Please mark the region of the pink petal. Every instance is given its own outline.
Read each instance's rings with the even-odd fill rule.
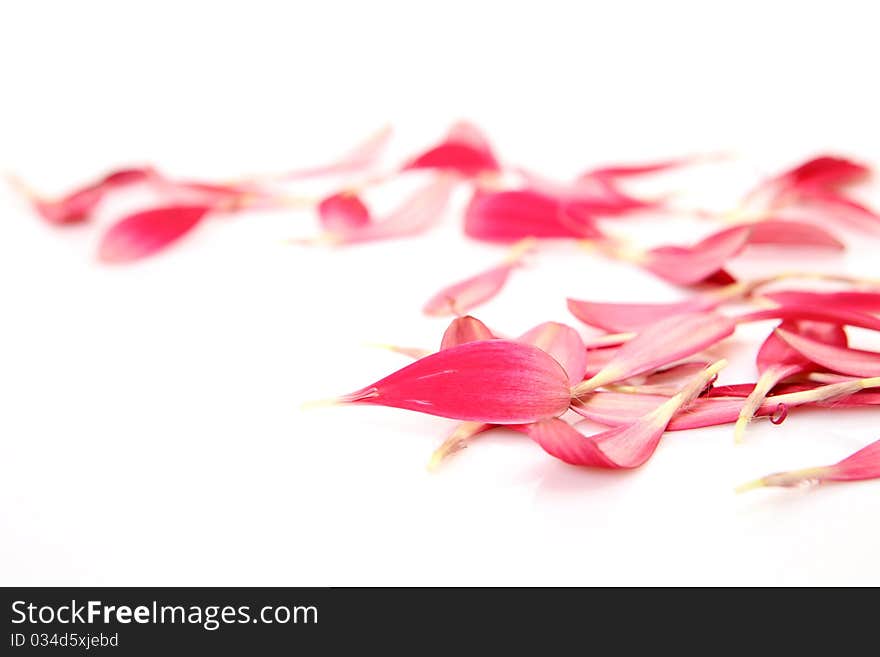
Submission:
[[[454,314],[462,314],[492,299],[501,291],[514,268],[520,265],[523,257],[533,246],[533,240],[527,239],[515,245],[504,262],[492,268],[447,287],[434,295],[423,308],[424,313],[431,316],[440,316]]]
[[[569,407],[570,395],[568,377],[558,362],[543,351],[530,345],[503,339],[467,343],[429,355],[368,386],[336,400],[342,403],[358,403],[391,406],[455,419],[494,424],[515,424],[532,422],[561,415]]]
[[[663,172],[693,164],[704,158],[698,157],[687,157],[630,165],[614,165],[593,169],[582,174],[581,178],[623,178],[634,177]]]
[[[567,373],[571,386],[575,385],[583,380],[587,366],[587,351],[580,335],[573,329],[567,325],[555,322],[545,322],[528,331],[516,340],[533,345],[543,350],[559,362]]]
[[[623,332],[636,331],[661,319],[684,313],[713,310],[723,303],[738,299],[745,290],[744,286],[736,284],[713,292],[695,295],[684,301],[668,303],[618,303],[582,301],[569,298],[567,302],[568,308],[577,318],[589,325],[613,332]]]
[[[623,345],[608,364],[591,378],[575,387],[571,396],[577,397],[596,388],[628,378],[641,373],[654,370],[694,354],[713,345],[734,332],[736,324],[730,319],[713,312],[683,314],[663,319],[648,327]]]
[[[318,213],[323,229],[330,233],[343,235],[363,227],[370,223],[371,219],[369,210],[363,202],[354,192],[340,192],[323,199],[318,206]]]
[[[779,337],[805,358],[821,365],[830,371],[860,377],[869,377],[880,376],[880,353],[850,348],[821,341],[780,328],[775,332]]]
[[[516,427],[534,440],[546,451],[557,458],[573,465],[615,469],[639,467],[651,457],[672,417],[684,406],[692,401],[714,377],[724,363],[720,362],[705,370],[691,381],[674,396],[662,402],[630,424],[624,425],[590,436],[584,436],[574,427],[558,419],[549,419],[523,427]]]
[[[837,250],[843,250],[846,246],[828,231],[814,224],[787,220],[765,220],[750,225],[752,229],[749,241],[749,245],[807,246],[805,247],[827,248]]]
[[[880,313],[880,292],[868,292],[852,291],[830,292],[796,291],[783,290],[774,292],[762,293],[762,296],[784,306],[791,305],[809,306],[814,305],[864,313]]]
[[[352,228],[342,235],[337,235],[335,241],[341,243],[356,243],[413,236],[423,233],[433,227],[442,219],[456,183],[455,179],[445,176],[440,176],[413,194],[385,219],[375,221],[356,228]]]
[[[739,254],[749,241],[752,229],[750,225],[725,229],[708,237],[691,247],[670,246],[654,248],[647,252],[644,266],[661,278],[680,285],[691,285],[708,279],[723,269],[728,260]]]
[[[460,123],[452,128],[444,141],[412,159],[404,166],[402,170],[423,169],[439,169],[454,172],[466,177],[473,177],[486,172],[497,172],[501,168],[485,137],[473,125]]]
[[[370,167],[378,161],[391,138],[392,130],[390,126],[385,126],[353,149],[335,161],[320,166],[295,170],[276,177],[280,180],[294,181],[326,176],[341,175],[356,172]]]
[[[824,216],[829,216],[859,229],[875,232],[880,226],[880,214],[867,206],[836,191],[825,189],[811,189],[807,192],[801,194],[803,203],[819,206]]]
[[[495,337],[487,326],[479,320],[469,315],[453,319],[449,326],[444,333],[441,343],[440,350],[444,350],[471,342],[493,339]]]
[[[876,441],[835,464],[828,466],[824,466],[771,474],[738,487],[736,492],[743,492],[762,487],[795,487],[803,485],[820,483],[828,481],[856,481],[880,478],[880,441]]]
[[[842,157],[823,155],[809,160],[781,174],[775,179],[787,187],[835,187],[861,181],[868,177],[872,171],[867,166]]]
[[[128,262],[154,254],[179,239],[194,228],[212,208],[208,206],[181,205],[156,208],[135,213],[117,222],[104,235],[99,246],[98,259],[109,263]]]
[[[486,191],[476,190],[465,213],[465,233],[475,239],[498,242],[514,242],[528,237],[543,238],[602,238],[601,234],[592,217],[576,206],[569,207],[557,198],[529,190]]]
[[[734,318],[739,323],[745,323],[770,319],[795,320],[805,320],[852,326],[874,330],[880,330],[880,319],[868,314],[842,308],[824,307],[818,307],[806,305],[785,305],[778,307],[747,313]]]

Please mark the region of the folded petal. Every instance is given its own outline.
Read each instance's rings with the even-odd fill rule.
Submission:
[[[195,228],[213,207],[203,205],[181,205],[156,208],[134,213],[117,222],[104,235],[99,246],[98,256],[100,260],[110,263],[128,262],[151,255],[167,247]]]
[[[476,190],[465,212],[465,233],[474,239],[497,242],[514,242],[528,237],[543,238],[601,238],[602,234],[591,215],[580,206],[566,204],[556,197],[529,190],[518,190],[494,191]]]
[[[415,157],[403,166],[403,170],[422,169],[439,169],[456,173],[466,177],[473,177],[486,172],[498,172],[501,167],[484,136],[473,125],[460,123],[453,126],[444,141]]]
[[[567,375],[558,362],[542,350],[530,345],[506,340],[489,340],[464,344],[429,355],[368,386],[335,400],[340,403],[355,403],[391,406],[455,419],[494,424],[514,424],[531,422],[560,415],[567,410],[570,399],[570,389]]]
[[[590,436],[584,436],[574,427],[556,418],[542,421],[516,428],[525,433],[551,455],[573,465],[615,469],[626,469],[638,467],[646,462],[654,452],[672,417],[683,407],[690,403],[711,381],[725,364],[723,360],[704,370],[677,393],[631,423]]]
[[[458,317],[452,320],[444,333],[441,343],[440,350],[449,349],[466,343],[484,340],[490,340],[495,337],[487,326],[479,320],[469,315],[468,316]]]
[[[528,331],[517,339],[520,342],[531,344],[545,351],[559,362],[567,373],[570,384],[574,386],[583,380],[587,365],[587,350],[579,333],[567,325],[555,322],[545,322]]]
[[[752,225],[729,228],[713,234],[690,247],[668,246],[655,248],[646,252],[642,265],[665,280],[681,285],[692,285],[706,280],[722,271],[727,261],[739,254],[749,241],[752,230]]]
[[[361,226],[349,229],[342,235],[330,234],[328,240],[337,243],[357,243],[414,236],[423,233],[437,224],[443,217],[456,182],[452,177],[440,176],[409,197],[390,214],[386,218],[367,223]]]
[[[880,441],[876,441],[846,458],[832,465],[771,474],[738,487],[736,492],[744,492],[763,487],[784,487],[788,488],[833,481],[841,482],[867,480],[880,478]]]
[[[661,320],[643,330],[635,337],[625,343],[603,369],[573,389],[572,396],[576,397],[595,389],[646,372],[654,370],[692,355],[717,343],[735,331],[735,321],[714,312],[681,314]]]
[[[422,312],[431,316],[440,316],[454,314],[460,315],[494,298],[504,286],[513,270],[520,265],[524,256],[534,246],[534,241],[528,238],[515,245],[502,263],[480,273],[445,288],[431,297],[424,307]]]
[[[362,228],[371,222],[370,212],[358,195],[352,192],[340,192],[324,198],[318,206],[317,210],[322,227],[326,232],[339,235],[345,235],[350,232]]]
[[[830,371],[852,376],[865,377],[871,377],[880,376],[880,353],[852,348],[838,344],[833,344],[818,340],[814,336],[800,335],[794,332],[780,328],[775,332],[778,337],[803,357],[822,366]]]

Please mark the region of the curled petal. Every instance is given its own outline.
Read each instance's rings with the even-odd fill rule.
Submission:
[[[487,326],[479,320],[469,315],[453,319],[449,326],[444,333],[441,343],[440,350],[449,349],[466,343],[492,339],[495,337]]]
[[[391,406],[455,419],[494,424],[514,424],[532,422],[560,415],[568,408],[570,397],[568,377],[557,361],[543,351],[530,345],[503,339],[467,343],[429,355],[368,386],[335,400],[340,403],[358,403]]]
[[[473,177],[486,172],[497,172],[501,168],[485,137],[471,124],[459,123],[452,128],[444,141],[412,159],[403,168],[404,170],[421,169],[439,169],[457,173],[466,177]]]
[[[350,192],[339,192],[323,199],[318,206],[317,210],[323,229],[329,233],[344,235],[351,231],[361,228],[370,223],[371,219],[369,210],[357,194]]]
[[[567,373],[571,386],[575,385],[583,380],[587,366],[587,351],[580,335],[572,328],[563,324],[555,322],[546,322],[535,327],[518,338],[518,341],[534,345],[546,352],[557,360],[563,367]]]
[[[654,452],[672,417],[683,407],[690,403],[716,375],[726,363],[722,361],[709,367],[687,384],[677,393],[631,423],[610,429],[592,436],[584,436],[574,427],[556,418],[517,428],[533,439],[548,453],[570,464],[602,468],[619,469],[635,468],[645,463]]]
[[[586,238],[595,239],[603,237],[591,214],[579,206],[564,203],[555,197],[530,190],[487,191],[476,190],[465,212],[465,233],[475,239],[498,242],[514,242],[528,237],[543,238]]]
[[[456,183],[455,179],[445,176],[440,176],[413,194],[400,205],[386,218],[348,229],[343,235],[329,234],[330,241],[338,243],[356,243],[413,236],[425,232],[437,224],[443,216]]]
[[[783,329],[777,329],[776,334],[785,342],[805,358],[822,366],[831,371],[852,376],[867,377],[880,376],[880,353],[841,346],[820,341],[808,336],[802,335]]]
[[[173,243],[195,228],[212,208],[204,205],[181,205],[156,208],[135,213],[117,222],[104,235],[99,246],[98,256],[100,260],[110,263],[129,262],[154,254]]]
[[[771,474],[738,487],[736,492],[744,492],[763,487],[784,487],[788,488],[831,481],[841,482],[867,480],[880,478],[880,441],[876,441],[846,458],[832,465]]]
[[[645,255],[643,266],[665,280],[681,285],[692,285],[709,279],[721,272],[728,260],[739,254],[749,241],[752,229],[750,225],[726,229],[708,237],[691,247],[668,246],[651,249]]]
[[[733,333],[736,324],[731,320],[715,313],[708,312],[684,314],[663,319],[648,327],[623,345],[605,367],[589,379],[573,388],[573,398],[595,389],[646,372],[654,370],[692,355],[715,344]]]
[[[490,300],[499,293],[507,281],[511,272],[520,265],[523,257],[533,247],[534,241],[528,238],[514,246],[506,259],[501,264],[445,288],[433,296],[424,306],[423,311],[426,315],[439,316],[454,314],[462,314]]]
[[[88,220],[98,205],[110,191],[154,178],[158,176],[152,168],[143,167],[139,168],[126,168],[113,171],[96,181],[92,182],[57,199],[46,199],[39,196],[28,188],[25,184],[14,178],[10,178],[10,182],[29,199],[39,214],[50,223],[58,225],[80,223]]]

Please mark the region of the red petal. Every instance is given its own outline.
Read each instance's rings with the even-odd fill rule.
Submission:
[[[369,210],[359,197],[353,192],[341,192],[323,199],[318,207],[318,213],[323,229],[329,233],[344,235],[351,231],[362,227],[370,223],[371,219]]]
[[[500,166],[486,140],[475,127],[469,124],[456,124],[442,143],[415,157],[403,167],[404,170],[419,169],[439,169],[455,172],[466,177],[473,177],[485,172],[495,172],[500,170]]]
[[[98,256],[104,262],[126,262],[136,260],[159,251],[180,238],[194,228],[212,208],[208,206],[168,206],[135,213],[114,224],[104,235],[100,244]]]
[[[449,326],[444,333],[441,343],[440,350],[449,349],[466,343],[484,340],[489,340],[495,337],[487,326],[479,320],[469,315],[453,319]]]
[[[779,337],[805,358],[821,365],[830,371],[860,377],[871,377],[880,376],[880,353],[850,348],[821,341],[780,328],[775,332]]]
[[[555,322],[546,322],[535,327],[519,337],[518,341],[534,345],[546,352],[558,361],[568,374],[569,381],[572,386],[582,381],[586,372],[587,362],[587,352],[581,336],[572,328],[563,324]]]
[[[475,239],[499,242],[514,242],[528,237],[543,238],[601,238],[602,235],[591,216],[578,206],[568,207],[557,198],[529,190],[512,190],[497,192],[478,191],[474,193],[465,214],[465,233]]]
[[[455,419],[496,424],[515,424],[532,422],[561,415],[568,408],[570,397],[568,377],[558,362],[543,351],[530,345],[504,340],[489,340],[468,343],[429,355],[369,386],[340,398],[338,402],[373,404],[402,408]]]
[[[575,387],[572,396],[576,397],[599,387],[622,380],[641,373],[654,370],[696,353],[713,345],[734,332],[736,324],[730,319],[714,313],[691,313],[663,319],[645,329],[622,346],[608,364],[590,379]]]
[[[691,285],[706,280],[721,271],[728,260],[737,255],[749,241],[752,230],[751,226],[732,227],[709,236],[692,247],[667,246],[651,249],[646,255],[645,267],[665,280],[681,285]]]
[[[834,187],[861,181],[869,176],[871,172],[870,167],[845,158],[825,155],[811,159],[778,176],[776,180],[787,187]]]

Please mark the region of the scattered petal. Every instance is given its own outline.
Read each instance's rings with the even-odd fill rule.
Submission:
[[[528,238],[515,245],[502,263],[485,271],[447,287],[434,295],[423,308],[424,313],[431,316],[441,316],[453,314],[460,315],[494,298],[504,286],[512,270],[521,265],[522,259],[534,246],[534,240]]]
[[[782,487],[789,488],[832,481],[838,482],[867,480],[880,478],[880,439],[844,459],[832,465],[775,473],[747,483],[736,488],[737,492],[744,492],[763,487]]]
[[[587,352],[580,334],[569,326],[555,322],[545,322],[528,331],[516,340],[536,346],[555,358],[567,373],[571,385],[574,386],[583,380],[587,366]]]
[[[500,166],[485,137],[472,125],[459,123],[452,128],[444,141],[412,159],[404,166],[402,170],[425,169],[438,169],[453,172],[466,177],[474,177],[483,173],[500,171]]]
[[[727,261],[739,254],[749,241],[753,229],[751,225],[729,228],[711,235],[691,247],[669,246],[654,248],[647,252],[642,263],[644,267],[666,280],[681,285],[692,285],[706,280],[722,271]]]
[[[130,262],[153,254],[167,247],[195,228],[212,208],[208,206],[198,205],[182,205],[157,208],[137,212],[124,218],[112,226],[104,235],[99,246],[98,256],[100,260],[110,263]]]
[[[329,233],[343,235],[363,227],[370,223],[371,219],[369,210],[356,193],[346,191],[334,194],[322,200],[318,206],[318,213],[323,229]]]
[[[449,326],[444,333],[441,343],[440,350],[446,350],[466,343],[492,339],[495,338],[490,329],[481,321],[469,315],[453,319]]]
[[[846,247],[840,240],[826,230],[814,224],[789,220],[763,220],[750,225],[752,229],[749,239],[749,245],[799,246],[819,248],[826,248],[834,250],[842,250]]]
[[[393,132],[391,126],[384,126],[366,140],[334,162],[316,167],[298,169],[272,178],[290,181],[355,173],[373,166],[379,159],[387,146]]]
[[[845,291],[835,292],[822,292],[783,290],[761,294],[761,296],[781,305],[809,306],[813,305],[866,313],[880,313],[880,292]]]

